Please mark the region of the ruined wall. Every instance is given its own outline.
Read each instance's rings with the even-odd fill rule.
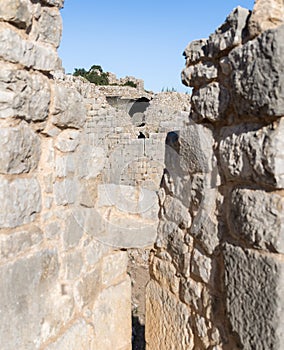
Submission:
[[[284,337],[283,319],[284,313],[283,179],[284,174],[283,149],[284,83],[283,70],[284,40],[283,1],[265,1],[266,11],[262,8],[263,1],[257,1],[251,18],[248,10],[238,7],[228,17],[225,23],[206,39],[194,41],[185,49],[186,67],[182,74],[183,83],[194,88],[191,100],[192,108],[187,128],[168,134],[166,151],[166,168],[159,197],[161,207],[157,241],[151,259],[151,281],[147,287],[146,340],[148,350],[164,349],[283,349]]]
[[[128,259],[127,248],[151,248],[156,237],[158,220],[158,203],[157,194],[164,167],[164,140],[170,128],[161,124],[159,119],[146,121],[146,111],[130,113],[135,102],[142,98],[149,100],[154,111],[159,103],[164,122],[172,118],[167,106],[153,95],[144,91],[140,80],[138,89],[127,87],[97,87],[83,79],[64,75],[56,50],[60,41],[62,24],[59,9],[64,5],[62,0],[8,0],[0,3],[0,242],[0,346],[2,350],[26,349],[97,349],[131,349],[131,285],[127,270]],[[175,101],[176,126],[180,128],[187,116],[182,112],[188,98],[177,93]]]

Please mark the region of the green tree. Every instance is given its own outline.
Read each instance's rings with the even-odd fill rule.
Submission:
[[[75,68],[75,70],[73,74],[75,76],[81,76],[87,79],[88,81],[97,85],[109,85],[109,81],[108,78],[107,73],[104,72],[101,66],[97,65],[93,65],[89,70],[90,71],[87,71],[83,68]]]

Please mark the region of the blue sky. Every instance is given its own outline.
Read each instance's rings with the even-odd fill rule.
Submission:
[[[144,79],[146,89],[158,92],[163,88],[174,88],[180,91],[188,91],[180,82],[180,73],[184,65],[184,59],[182,53],[187,44],[194,39],[205,38],[223,23],[228,14],[238,5],[249,9],[253,8],[254,0],[222,0],[204,0],[200,1],[180,0],[171,1],[161,0],[146,0],[142,1],[128,0],[85,0],[81,1],[75,0],[65,0],[65,8],[61,11],[63,19],[63,35],[59,53],[63,61],[63,65],[67,73],[73,72],[75,67],[88,69],[94,64],[100,64],[105,71],[111,71],[119,77],[130,75]]]

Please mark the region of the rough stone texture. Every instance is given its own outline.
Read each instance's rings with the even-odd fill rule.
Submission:
[[[1,320],[0,324],[1,344],[1,349],[10,350],[18,348],[33,349],[38,348],[42,341],[42,320],[56,319],[57,315],[53,314],[51,305],[55,306],[55,301],[58,307],[61,300],[52,300],[56,293],[56,282],[59,267],[56,252],[46,250],[30,257],[2,266],[0,270],[1,280],[6,282],[1,286],[0,293],[1,296],[0,301]],[[10,329],[12,323],[19,331],[18,336],[8,336]],[[60,318],[62,317],[62,323],[64,317],[61,313]]]
[[[59,349],[64,350],[86,350],[84,349],[94,350],[96,349],[93,344],[93,328],[83,319],[79,320],[73,325],[56,341],[47,347],[46,350],[55,350]]]
[[[189,324],[190,314],[188,308],[183,304],[175,299],[173,295],[162,288],[155,282],[152,281],[147,285],[146,320],[146,337],[147,349],[152,350],[160,349],[171,350],[176,348],[177,343],[180,349],[186,349],[190,350],[194,348],[193,335],[188,327],[184,327],[184,324]],[[166,303],[162,302],[167,299]]]
[[[160,211],[157,240],[150,261],[150,281],[147,292],[146,339],[149,349],[196,349],[201,350],[252,349],[282,349],[284,331],[282,322],[284,309],[283,258],[283,151],[283,25],[279,27],[284,9],[283,1],[265,1],[258,0],[251,18],[250,11],[237,7],[224,22],[208,39],[197,40],[189,44],[185,50],[186,66],[182,73],[183,84],[193,87],[189,120],[182,128],[172,129],[167,136],[165,152],[165,169],[159,192]],[[188,212],[192,219],[187,226],[184,222]],[[186,345],[182,343],[187,334],[190,340]]]
[[[221,130],[221,140],[219,148],[220,156],[220,161],[222,169],[227,180],[236,180],[255,183],[267,184],[276,188],[283,188],[284,184],[283,182],[284,176],[283,148],[282,143],[284,139],[279,137],[283,132],[283,127],[284,123],[283,118],[278,121],[262,128],[257,124],[243,124],[233,127],[226,127]]]
[[[254,247],[266,250],[272,248],[279,252],[283,253],[284,248],[283,235],[283,197],[279,195],[259,190],[237,189],[232,192],[230,207],[229,221],[234,236],[243,239]]]
[[[219,27],[215,32],[215,33],[210,35],[208,41],[208,56],[211,57],[219,56],[224,51],[231,49],[236,46],[242,43],[242,41],[246,34],[245,32],[246,28],[247,21],[250,11],[239,6],[235,8],[227,18],[224,24]]]
[[[55,6],[61,8],[63,7],[64,3],[65,0],[40,0],[42,3],[50,6]]]
[[[70,127],[79,128],[83,126],[86,116],[86,112],[83,104],[83,100],[81,95],[74,89],[67,89],[66,87],[59,85],[54,85],[54,102],[52,110],[53,118],[53,124],[61,128]]]
[[[283,0],[256,0],[252,14],[249,20],[248,27],[250,36],[253,37],[269,29],[271,29],[283,24],[284,20],[284,13]]]
[[[0,18],[5,21],[13,23],[15,25],[20,28],[25,28],[29,26],[31,24],[32,16],[31,12],[29,10],[29,0],[11,0],[13,1],[6,2],[2,1],[0,5]]]
[[[206,84],[214,79],[216,79],[218,75],[218,71],[216,66],[214,63],[210,62],[205,62],[203,63],[199,63],[195,65],[187,67],[182,73],[182,81],[185,85],[193,87],[197,87]]]
[[[18,127],[8,128],[0,128],[0,174],[17,174],[26,173],[36,168],[38,164],[40,156],[40,140],[38,136],[23,122]]]
[[[17,70],[16,66],[6,64],[0,73],[0,118],[17,117],[22,117],[29,121],[43,121],[48,117],[50,98],[50,89],[47,78],[39,74],[31,74],[23,70]]]
[[[1,176],[0,181],[0,200],[2,208],[5,208],[5,210],[1,210],[0,217],[0,228],[11,228],[15,227],[32,222],[35,218],[35,214],[40,212],[41,208],[41,193],[39,184],[37,180],[33,178],[29,179],[16,179],[10,182]]]
[[[33,24],[31,34],[31,39],[45,43],[50,44],[57,48],[60,44],[62,29],[62,21],[59,10],[56,8],[45,8],[43,7],[41,11],[39,19]]]
[[[0,234],[0,256],[1,260],[13,258],[18,255],[28,250],[32,247],[42,242],[43,237],[43,233],[39,228],[35,226],[31,226],[30,228],[21,230],[19,229],[9,234]]]
[[[243,250],[239,247],[235,247],[227,244],[224,249],[225,277],[225,284],[227,292],[226,305],[228,315],[233,331],[237,333],[240,339],[242,348],[250,349],[254,348],[263,349],[281,349],[283,342],[283,314],[284,310],[282,304],[284,296],[283,275],[283,262],[280,257],[273,255],[263,255],[251,250]]]
[[[232,81],[232,100],[235,108],[235,112],[241,116],[251,115],[261,120],[267,116],[281,117],[284,113],[284,81],[283,76],[284,66],[282,58],[284,54],[284,25],[265,32],[257,38],[234,50],[229,55],[230,64],[233,66]]]
[[[99,296],[94,306],[94,311],[93,320],[96,337],[94,340],[94,349],[110,350],[115,349],[131,350],[131,326],[130,322],[131,314],[131,300],[128,298],[131,292],[131,287],[130,280],[126,278],[126,281],[114,286],[112,286],[104,290]]]
[[[1,23],[0,30],[0,58],[7,61],[14,63],[19,63],[28,68],[32,67],[37,70],[44,71],[49,71],[56,70],[61,68],[61,63],[57,55],[56,51],[51,48],[35,43],[31,41],[23,40],[20,35],[9,28],[5,27]]]
[[[206,119],[213,122],[221,120],[224,118],[224,114],[229,105],[230,100],[230,96],[228,90],[218,83],[214,82],[207,85],[194,92],[192,98],[192,102],[194,110],[199,116],[198,121]]]

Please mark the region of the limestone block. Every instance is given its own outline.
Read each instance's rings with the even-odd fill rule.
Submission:
[[[29,121],[43,121],[48,117],[50,98],[50,89],[48,79],[41,74],[33,74],[27,71],[21,70],[17,70],[16,66],[6,63],[0,73],[0,118],[15,117],[22,117]]]
[[[17,33],[10,29],[2,25],[0,27],[0,56],[3,60],[8,61],[14,63],[19,63],[29,68],[33,68],[37,70],[49,72],[47,71],[58,70],[61,68],[61,62],[58,57],[56,50],[51,47],[44,46],[37,43],[25,40]]]
[[[146,247],[150,245],[155,241],[157,230],[159,208],[157,194],[153,191],[143,189],[137,187],[111,184],[106,184],[102,185],[98,185],[98,197],[95,209],[90,209],[92,224],[90,225],[92,235],[104,243],[117,247]]]
[[[72,303],[68,304],[67,297],[58,293],[57,282],[59,266],[57,252],[54,250],[45,250],[0,267],[0,280],[6,282],[1,284],[0,293],[0,329],[1,349],[5,350],[22,349],[32,350],[40,348],[41,343],[50,336],[54,336],[69,318],[72,308]],[[11,332],[11,323],[17,331]]]
[[[75,300],[80,309],[85,309],[91,310],[94,308],[94,304],[97,298],[102,287],[102,272],[100,267],[101,266],[97,265],[94,270],[90,272],[83,276],[81,280],[78,281],[75,285],[75,290],[74,292]]]
[[[103,256],[108,254],[110,252],[111,248],[109,246],[97,241],[98,240],[92,240],[89,245],[85,248],[85,259],[87,264],[91,266],[95,265]]]
[[[116,284],[118,283],[116,282],[120,280],[123,278],[124,280],[126,275],[127,269],[128,259],[128,255],[126,251],[121,251],[107,256],[103,258],[102,263],[102,283],[105,288],[111,285]]]
[[[7,128],[0,128],[0,173],[5,174],[18,174],[30,172],[36,168],[38,164],[41,151],[40,148],[40,139],[31,129],[24,121],[19,126]]]
[[[39,213],[41,209],[41,190],[38,181],[34,178],[21,178],[10,181],[2,177],[0,179],[0,202],[2,208],[0,214],[0,227],[5,228],[13,228],[34,221],[36,213]]]
[[[201,40],[196,40],[189,43],[185,50],[183,54],[187,60],[187,66],[188,66],[197,62],[208,55],[208,41],[205,39],[199,39]]]
[[[64,4],[64,1],[66,0],[40,0],[42,3],[50,6],[55,6],[59,8],[62,8]]]
[[[53,124],[61,128],[74,128],[78,129],[83,126],[86,118],[86,112],[82,96],[74,89],[66,87],[62,85],[54,85],[54,102],[52,107],[52,111],[53,118],[52,120]]]
[[[80,319],[74,323],[60,338],[51,344],[46,347],[46,350],[82,350],[86,349],[91,350],[100,349],[94,347],[93,342],[94,335],[94,331],[91,325],[87,323],[84,319]]]
[[[276,29],[268,30],[254,40],[250,41],[241,47],[234,49],[229,55],[230,63],[233,69],[231,77],[232,91],[232,102],[238,115],[247,117],[249,115],[262,120],[267,116],[281,117],[284,113],[284,82],[283,75],[284,65],[283,61],[284,49],[284,24]]]
[[[283,0],[256,0],[254,6],[251,17],[250,18],[248,24],[249,33],[251,37],[254,37],[265,31],[276,27],[284,23],[284,11]]]
[[[66,221],[66,226],[62,237],[64,246],[66,249],[71,248],[77,246],[80,240],[84,233],[84,220],[85,220],[83,212],[74,210],[67,216]]]
[[[103,290],[99,295],[94,304],[93,311],[93,323],[95,332],[94,343],[94,349],[99,350],[111,350],[116,349],[131,350],[131,335],[132,331],[131,324],[131,283],[129,278],[126,278],[125,281],[119,284]]]
[[[173,293],[177,295],[178,295],[179,289],[179,279],[177,276],[177,272],[175,268],[171,262],[159,259],[155,257],[152,262],[150,269],[152,278],[158,282],[161,287],[169,290]]]
[[[76,170],[77,165],[76,164],[76,159],[72,153],[71,154],[63,155],[56,154],[55,161],[55,175],[60,178],[63,178],[69,176],[74,179],[74,175]]]
[[[189,228],[191,224],[191,217],[189,212],[187,208],[185,208],[179,200],[175,198],[168,195],[165,200],[163,207],[164,207],[165,215],[167,219],[175,223],[180,227],[185,228]]]
[[[79,141],[80,132],[76,130],[63,130],[58,136],[55,143],[55,147],[62,152],[66,153],[67,152],[71,152],[75,151],[78,145],[80,140]]]
[[[44,228],[44,233],[47,239],[50,240],[57,239],[60,235],[62,232],[61,227],[59,222],[55,220],[53,220],[53,221],[47,224]]]
[[[192,279],[183,279],[185,278],[181,279],[180,291],[180,295],[181,301],[182,301],[191,307],[193,306],[196,310],[198,310],[202,308],[202,284],[199,282],[197,282]]]
[[[213,170],[214,164],[214,159],[213,150],[214,140],[212,130],[202,125],[199,125],[193,122],[188,125],[180,132],[179,139],[180,146],[178,158],[179,158],[181,166],[183,170],[191,174],[200,173],[209,173]],[[172,172],[175,170],[173,168]]]
[[[29,9],[29,1],[27,0],[14,0],[10,1],[2,1],[0,4],[0,18],[5,21],[12,23],[18,27],[21,28],[26,28],[30,26],[32,18],[32,14],[30,10]]]
[[[183,84],[187,86],[194,87],[198,87],[200,86],[208,83],[214,79],[216,79],[218,75],[218,71],[217,67],[214,63],[210,62],[205,62],[203,63],[199,63],[195,65],[191,65],[185,68],[182,72],[182,76],[181,76]]]
[[[159,349],[168,350],[176,349],[178,343],[179,348],[190,350],[194,349],[194,338],[189,325],[190,323],[190,312],[186,305],[182,303],[170,292],[158,285],[158,283],[151,280],[146,289],[146,341],[148,350],[155,350]]]
[[[233,127],[226,127],[221,130],[221,141],[219,147],[220,161],[225,177],[229,180],[237,179],[254,183],[268,184],[276,188],[283,188],[284,184],[283,138],[284,130],[284,120],[283,118],[275,122],[266,127],[261,128],[258,124],[244,124]]]
[[[284,307],[283,303],[284,297],[284,266],[280,256],[275,254],[261,254],[252,250],[246,250],[227,244],[224,247],[225,278],[226,294],[226,304],[227,314],[230,321],[233,332],[236,332],[241,342],[241,347],[247,349],[272,349],[279,350],[283,347],[284,335],[283,323],[284,311]]]
[[[82,255],[79,251],[75,251],[66,254],[63,259],[62,266],[62,267],[64,271],[64,279],[68,280],[72,280],[76,279],[80,277],[80,273],[83,267],[84,263]]]
[[[65,180],[55,182],[54,185],[55,202],[58,206],[62,205],[64,206],[68,204],[72,204],[75,202],[78,189],[78,184],[75,180],[71,179],[63,179]]]
[[[225,113],[229,105],[230,101],[230,95],[227,89],[221,85],[217,82],[213,82],[195,91],[192,96],[192,105],[194,110],[198,115],[198,121],[207,120],[214,122],[219,121],[224,119]]]
[[[30,38],[33,40],[50,44],[57,48],[60,43],[62,31],[62,21],[60,13],[58,8],[42,7],[40,15],[37,21],[34,21],[30,35]]]
[[[236,46],[241,44],[243,39],[246,35],[246,28],[248,16],[250,15],[250,11],[239,6],[234,9],[226,19],[225,23],[218,28],[215,32],[209,36],[208,43],[208,57],[215,57],[219,55],[224,51],[231,49]]]
[[[212,262],[210,258],[203,254],[198,250],[196,249],[195,248],[192,256],[192,260],[191,269],[192,273],[200,278],[203,282],[208,283],[210,282],[212,266]]]
[[[37,227],[32,225],[32,227],[25,229],[20,230],[16,230],[9,234],[0,234],[0,258],[2,261],[5,259],[13,258],[19,254],[24,252],[34,246],[38,244],[42,241],[43,237],[42,231]]]
[[[229,224],[232,229],[232,233],[235,237],[242,238],[254,247],[269,250],[272,248],[279,252],[284,253],[284,225],[283,197],[279,195],[259,190],[239,189],[235,189],[232,193],[230,203]]]

